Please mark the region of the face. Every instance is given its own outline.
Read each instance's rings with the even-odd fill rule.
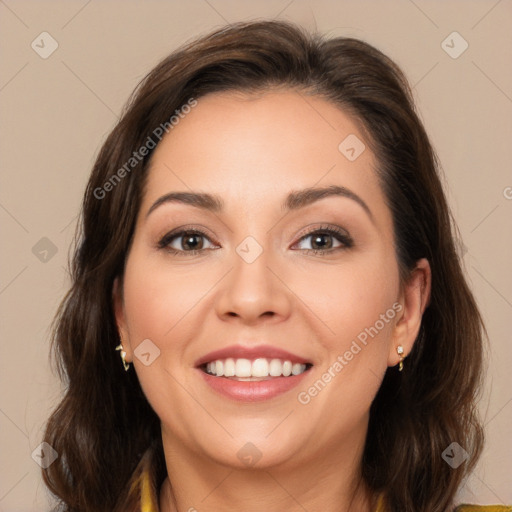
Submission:
[[[413,288],[401,286],[393,241],[392,219],[376,175],[377,161],[370,150],[359,128],[341,109],[322,99],[289,90],[248,96],[237,93],[217,93],[199,98],[196,106],[165,136],[154,152],[121,287],[116,283],[114,294],[116,316],[125,349],[151,405],[161,419],[164,444],[179,446],[200,460],[240,467],[258,459],[258,466],[295,465],[352,450],[364,444],[369,408],[388,366],[398,364],[397,344],[403,344],[407,356],[416,333],[417,306]],[[305,194],[304,190],[330,187],[337,193]],[[215,200],[192,200],[193,194],[210,194]],[[179,192],[189,196],[170,196]]]

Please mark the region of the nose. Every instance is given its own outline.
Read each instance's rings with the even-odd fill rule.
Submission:
[[[279,322],[287,318],[290,314],[292,293],[286,284],[287,278],[280,269],[275,259],[270,258],[268,252],[264,250],[254,261],[246,260],[235,252],[231,269],[221,282],[215,306],[218,316],[224,320],[236,319],[243,324],[252,325],[262,322]]]

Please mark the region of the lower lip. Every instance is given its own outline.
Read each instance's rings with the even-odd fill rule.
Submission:
[[[309,371],[309,369],[300,374],[295,376],[283,377],[275,377],[271,379],[258,381],[242,381],[221,377],[213,376],[198,369],[207,384],[215,391],[228,398],[239,401],[246,402],[255,402],[269,400],[290,390],[297,386]]]

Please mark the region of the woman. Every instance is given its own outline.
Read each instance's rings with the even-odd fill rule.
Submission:
[[[483,444],[482,427],[474,411],[481,378],[483,323],[460,267],[450,214],[437,172],[436,157],[414,108],[407,82],[395,64],[378,50],[356,39],[312,37],[289,23],[271,21],[230,25],[181,48],[160,63],[140,84],[96,160],[84,198],[80,237],[72,267],[73,284],[56,317],[54,346],[68,390],[48,422],[45,439],[60,456],[43,474],[46,483],[68,511],[341,511],[453,511],[456,491],[478,460]]]

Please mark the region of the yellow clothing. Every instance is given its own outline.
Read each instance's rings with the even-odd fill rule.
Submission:
[[[476,505],[464,504],[456,508],[455,512],[508,512],[512,511],[512,507],[503,505],[496,505],[482,506]]]
[[[141,463],[135,472],[130,491],[134,496],[137,503],[141,504],[136,510],[142,512],[159,512],[159,499],[158,490],[152,476],[150,469],[150,465],[151,459],[145,455],[141,461]],[[457,506],[454,512],[512,512],[512,506],[494,505],[483,506],[465,504]],[[383,494],[379,498],[375,512],[386,512],[385,500]]]
[[[482,506],[476,505],[464,504],[457,507],[454,512],[512,512],[512,506],[498,505],[494,505]]]

